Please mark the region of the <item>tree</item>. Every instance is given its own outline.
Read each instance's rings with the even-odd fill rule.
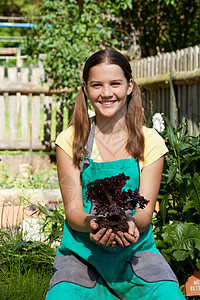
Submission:
[[[140,56],[144,57],[166,51],[171,51],[200,43],[199,42],[200,32],[200,26],[199,17],[200,11],[199,0],[117,0],[107,0],[103,1],[97,0],[41,0],[41,5],[35,19],[37,26],[33,29],[32,34],[27,41],[25,49],[31,56],[37,56],[42,53],[46,53],[46,58],[44,62],[45,68],[51,70],[47,77],[53,79],[53,88],[68,88],[68,93],[63,95],[67,101],[68,107],[72,107],[78,87],[81,85],[81,69],[86,58],[95,51],[104,48],[115,48],[121,51],[131,59]]]
[[[22,18],[21,20],[7,19],[1,19],[0,22],[14,22],[18,23],[22,22],[26,22],[28,18],[31,20],[32,13],[37,6],[39,5],[40,1],[41,0],[34,0],[36,1],[28,0],[1,0],[0,5],[0,16],[5,18],[6,17],[18,17]],[[7,37],[11,36],[24,37],[29,34],[30,30],[26,28],[6,27],[0,27],[0,36],[7,36]],[[16,47],[19,43],[21,41],[12,41],[11,39],[5,42],[2,42],[0,38],[0,47]]]
[[[200,24],[199,20],[200,16],[200,0],[142,0],[132,0],[132,10],[128,11],[125,16],[128,23],[132,22],[139,32],[138,41],[142,51],[142,56],[154,55],[160,52],[174,51],[175,50],[199,44],[200,38]]]
[[[122,49],[126,47],[125,43],[126,39],[125,37],[126,33],[120,30],[121,26],[120,15],[127,9],[131,9],[131,0],[108,0],[104,1],[86,0],[59,0],[55,1],[43,0],[41,8],[35,21],[37,25],[33,30],[31,35],[27,41],[26,48],[30,55],[37,56],[42,53],[46,54],[44,65],[46,69],[50,68],[50,72],[47,71],[47,79],[53,79],[52,87],[57,88],[68,88],[68,92],[62,95],[65,98],[68,108],[72,107],[77,91],[81,84],[81,71],[83,63],[90,54],[102,48],[117,48]],[[129,39],[128,44],[133,43]],[[113,24],[118,24],[114,28]]]

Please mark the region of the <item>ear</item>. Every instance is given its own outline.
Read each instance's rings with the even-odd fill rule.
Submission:
[[[130,95],[133,90],[134,83],[132,78],[131,78],[128,84],[127,95]]]
[[[84,80],[83,83],[82,83],[84,91],[87,97],[88,97],[88,92],[87,85]]]

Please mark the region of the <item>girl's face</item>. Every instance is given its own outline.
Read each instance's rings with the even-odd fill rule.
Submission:
[[[120,66],[112,64],[107,64],[103,63],[90,68],[89,76],[87,84],[83,82],[84,89],[87,96],[90,100],[91,104],[95,110],[97,116],[100,116],[104,118],[109,118],[114,116],[118,113],[126,110],[126,106],[127,96],[132,92],[133,86],[133,80],[131,79],[128,83]]]

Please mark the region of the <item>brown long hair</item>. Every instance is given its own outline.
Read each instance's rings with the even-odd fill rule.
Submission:
[[[132,93],[127,97],[127,110],[125,118],[129,136],[128,141],[127,139],[126,149],[131,156],[138,160],[144,160],[144,137],[142,129],[142,126],[144,122],[144,113],[141,101],[141,96],[139,88],[134,81],[134,85]],[[75,129],[73,144],[73,162],[75,166],[79,166],[79,164],[83,156],[85,156],[85,149],[91,126],[90,120],[88,114],[88,110],[87,97],[84,92],[84,88],[81,88],[77,96],[72,120],[72,124],[74,125]],[[110,64],[114,64],[120,66],[124,73],[126,79],[128,83],[132,77],[131,67],[127,59],[120,52],[110,49],[102,50],[95,53],[86,61],[83,71],[83,81],[87,84],[89,76],[89,72],[92,67],[102,63]]]

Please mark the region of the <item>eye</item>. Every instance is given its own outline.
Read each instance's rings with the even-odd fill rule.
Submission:
[[[120,84],[120,82],[114,82],[113,81],[112,86],[119,86]]]
[[[96,83],[91,86],[96,88],[101,86],[101,84],[100,83]]]

